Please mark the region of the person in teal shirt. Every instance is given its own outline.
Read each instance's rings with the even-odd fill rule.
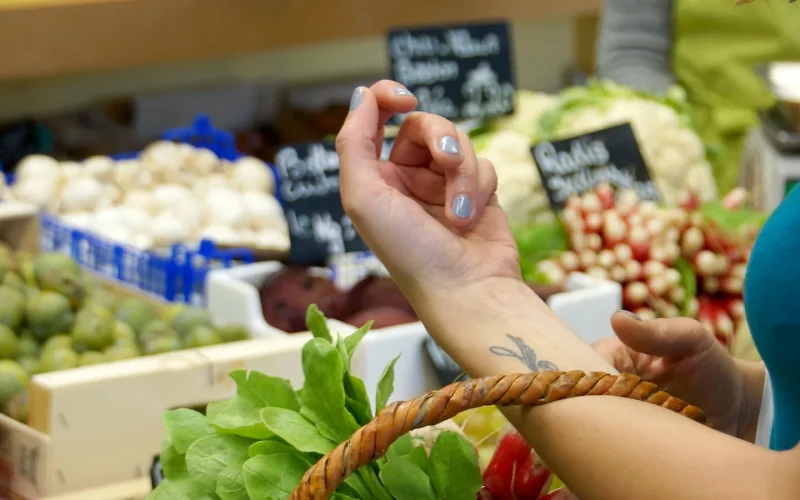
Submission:
[[[360,235],[391,274],[438,345],[472,378],[541,370],[622,371],[636,373],[674,395],[703,409],[713,429],[657,406],[618,397],[577,397],[533,408],[505,407],[503,413],[562,481],[582,500],[637,499],[657,500],[690,499],[695,500],[744,499],[795,500],[800,498],[800,463],[798,395],[800,340],[800,307],[795,307],[794,283],[800,279],[800,233],[800,191],[794,191],[774,213],[753,248],[745,292],[748,321],[765,363],[735,360],[698,321],[686,317],[646,321],[621,311],[611,318],[616,336],[591,347],[582,341],[522,280],[517,247],[507,218],[496,198],[497,176],[490,161],[477,158],[469,138],[442,116],[413,112],[418,101],[397,82],[381,81],[369,88],[358,87],[353,94],[350,112],[337,138],[342,203]],[[774,395],[774,420],[770,430],[772,450],[752,444],[758,440],[762,399]],[[393,113],[408,113],[387,160],[380,159],[384,125]],[[775,389],[764,390],[768,372]]]

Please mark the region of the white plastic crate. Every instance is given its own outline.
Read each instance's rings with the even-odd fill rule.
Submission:
[[[377,330],[369,334],[358,365],[369,391],[373,394],[382,370],[391,359],[402,353],[396,369],[394,400],[410,399],[439,386],[435,371],[424,349],[424,342],[429,337],[421,321]],[[269,325],[263,318],[258,288],[283,269],[283,265],[276,262],[263,262],[226,269],[220,269],[210,272],[207,284],[208,307],[215,322],[219,324],[234,324],[246,327],[254,338],[273,338],[277,336],[311,336],[307,333],[288,334]],[[551,309],[569,325],[587,344],[614,334],[610,325],[610,316],[621,307],[621,288],[619,284],[594,278],[578,273],[572,273],[565,284],[568,291],[551,296],[547,302]],[[356,327],[331,320],[331,330],[346,333],[354,332]]]

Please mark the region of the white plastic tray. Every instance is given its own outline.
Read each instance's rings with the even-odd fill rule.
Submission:
[[[372,396],[384,368],[393,358],[402,353],[396,367],[394,400],[410,399],[438,386],[436,374],[424,350],[424,342],[428,337],[425,326],[419,322],[375,330],[367,335],[357,355],[360,359],[353,365],[362,372],[356,374],[364,379],[369,392]],[[262,262],[226,269],[216,269],[209,274],[206,286],[209,309],[215,324],[234,324],[246,327],[254,338],[273,338],[287,335],[311,338],[309,333],[287,334],[267,324],[263,317],[258,289],[285,266],[277,262]],[[619,284],[590,277],[579,272],[569,275],[566,285],[568,292],[552,295],[547,302],[552,310],[568,324],[585,342],[590,343],[613,334],[610,325],[610,316],[621,307],[621,288]],[[331,319],[329,323],[332,331],[344,334],[352,333],[357,328]]]

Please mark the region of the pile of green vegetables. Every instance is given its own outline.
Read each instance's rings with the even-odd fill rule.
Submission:
[[[287,380],[255,372],[234,371],[230,375],[237,384],[237,393],[232,399],[209,403],[205,414],[189,409],[167,411],[164,418],[168,435],[162,444],[161,461],[165,479],[149,496],[149,500],[247,500],[285,500],[299,483],[307,469],[374,417],[364,382],[350,372],[350,359],[370,327],[369,323],[347,337],[333,338],[320,311],[313,304],[307,311],[307,324],[314,337],[302,347],[302,362],[305,382],[302,389],[295,391]],[[358,470],[339,487],[332,498],[371,500],[417,500],[474,499],[482,484],[477,455],[471,443],[462,435],[452,431],[442,431],[428,452],[407,434],[391,446],[383,458]],[[376,390],[376,413],[386,405],[393,390],[395,358],[383,372]]]
[[[249,338],[246,330],[240,327],[213,327],[208,310],[178,305],[170,306],[157,310],[141,299],[120,297],[100,280],[83,272],[76,262],[68,256],[58,253],[32,254],[14,251],[0,243],[0,411],[22,422],[27,420],[26,387],[32,375],[171,351],[184,348],[200,347]]]

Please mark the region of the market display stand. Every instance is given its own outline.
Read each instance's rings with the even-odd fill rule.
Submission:
[[[499,0],[492,2],[481,0],[443,0],[439,2],[412,0],[400,3],[359,0],[284,2],[260,2],[248,0],[175,0],[168,2],[157,0],[6,0],[0,4],[0,47],[19,47],[19,40],[25,40],[24,50],[5,50],[0,68],[0,81],[38,78],[91,71],[116,69],[184,61],[219,58],[350,38],[380,35],[392,27],[502,19],[521,21],[596,13],[601,5],[601,0]]]

